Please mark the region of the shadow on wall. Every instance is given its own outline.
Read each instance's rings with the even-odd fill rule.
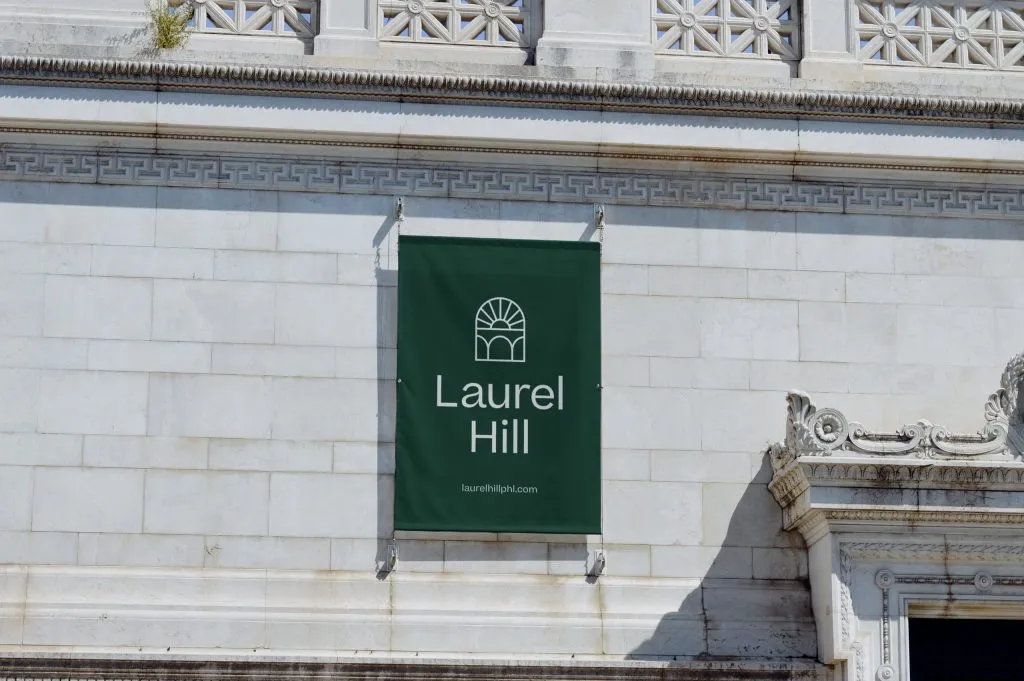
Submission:
[[[377,444],[377,539],[374,560],[377,570],[377,578],[382,580],[387,577],[388,547],[393,530],[393,498],[394,492],[396,403],[395,394],[397,331],[397,294],[398,268],[387,268],[386,254],[397,249],[389,242],[397,237],[397,219],[391,214],[386,217],[374,235],[372,244],[375,251],[374,279],[376,288],[377,394],[378,437]]]
[[[377,544],[375,559],[379,580],[387,577],[388,545],[393,529],[393,509],[395,454],[395,431],[396,411],[394,379],[396,370],[397,320],[397,270],[380,269],[379,265],[375,267],[377,318],[377,403],[378,425],[377,460]]]
[[[651,636],[628,654],[627,659],[641,660],[691,658],[814,658],[816,654],[816,632],[811,607],[805,545],[799,533],[782,531],[781,509],[766,487],[772,471],[767,454],[754,480],[747,486],[730,518],[721,547],[705,573],[677,610],[664,615]]]

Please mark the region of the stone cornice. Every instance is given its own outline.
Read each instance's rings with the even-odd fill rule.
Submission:
[[[329,97],[374,97],[421,102],[558,107],[585,109],[751,116],[781,118],[835,118],[945,122],[987,125],[1024,126],[1024,100],[956,97],[930,97],[815,90],[738,88],[567,80],[504,76],[472,76],[380,71],[138,60],[75,59],[19,55],[0,57],[0,82],[35,84],[210,91],[234,93]]]
[[[769,450],[775,476],[768,487],[783,508],[785,526],[799,529],[810,542],[838,524],[868,524],[879,527],[903,524],[958,526],[1024,526],[1024,457],[1022,453],[1024,417],[1019,398],[1024,376],[1024,354],[1014,357],[1005,368],[1000,387],[986,400],[984,426],[975,434],[957,434],[922,420],[891,433],[875,432],[849,420],[838,410],[815,407],[806,393],[789,393],[786,439]]]
[[[4,680],[117,681],[233,681],[238,680],[311,681],[521,681],[699,681],[711,678],[717,681],[822,681],[826,675],[824,666],[804,661],[677,661],[665,663],[524,662],[421,661],[413,662],[387,661],[319,661],[247,658],[201,659],[174,659],[170,656],[154,657],[139,655],[94,658],[59,655],[0,657],[0,679]]]
[[[921,461],[901,463],[857,460],[841,461],[820,460],[820,457],[804,456],[775,474],[771,487],[779,502],[785,505],[792,503],[812,485],[829,486],[856,486],[873,487],[888,486],[901,488],[926,489],[1016,490],[1024,488],[1024,465],[1017,464],[1001,465],[965,465],[959,462]]]

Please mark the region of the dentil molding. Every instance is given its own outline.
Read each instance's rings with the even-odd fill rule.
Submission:
[[[518,76],[481,76],[236,64],[73,58],[13,55],[0,57],[0,82],[98,87],[118,87],[331,97],[383,97],[405,101],[558,107],[587,109],[753,116],[923,121],[1020,127],[1024,124],[1024,100],[1008,99],[880,94],[817,90],[742,88],[552,79]]]

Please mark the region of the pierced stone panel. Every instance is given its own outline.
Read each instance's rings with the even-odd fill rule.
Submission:
[[[655,48],[658,53],[706,56],[755,58],[794,61],[799,59],[799,21],[797,0],[654,0],[653,19]]]
[[[859,40],[859,57],[863,62],[893,65],[1010,70],[1024,69],[1024,2],[1014,0],[854,0],[856,29]]]
[[[171,0],[169,6],[178,8],[178,12],[191,7],[194,13],[189,23],[190,28],[198,33],[279,36],[305,38],[313,38],[316,33],[319,0]]]
[[[536,15],[535,0],[379,0],[379,34],[381,40],[526,48],[533,43],[533,22]]]

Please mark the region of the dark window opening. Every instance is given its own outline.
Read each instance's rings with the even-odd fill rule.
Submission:
[[[1024,621],[997,619],[936,619],[910,618],[909,623],[909,650],[910,681],[1005,681],[1024,678],[1024,669],[1015,654],[1024,638]]]

